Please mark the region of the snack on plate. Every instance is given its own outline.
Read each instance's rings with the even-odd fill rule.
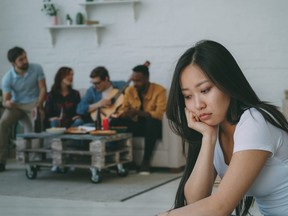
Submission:
[[[124,133],[128,131],[128,127],[126,126],[113,126],[109,128],[112,130],[116,130],[117,133]]]
[[[90,131],[90,134],[93,135],[111,135],[116,134],[116,131],[114,130],[93,130],[95,131]]]
[[[66,132],[67,133],[71,133],[76,134],[74,133],[79,134],[84,134],[88,132],[85,130],[86,129],[75,127],[71,127],[67,129]]]

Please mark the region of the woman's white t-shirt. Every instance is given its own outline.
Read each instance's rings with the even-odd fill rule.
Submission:
[[[243,113],[236,127],[234,135],[234,153],[239,151],[250,150],[263,150],[271,152],[271,154],[256,180],[248,191],[247,195],[254,196],[259,207],[261,214],[266,215],[281,216],[288,215],[288,134],[284,131],[274,126],[265,120],[261,113],[254,108],[251,108]],[[224,160],[223,152],[217,139],[214,158],[214,165],[217,171],[218,175],[222,178],[228,168]]]

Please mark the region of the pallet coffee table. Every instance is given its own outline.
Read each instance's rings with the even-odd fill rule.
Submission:
[[[121,176],[125,176],[128,174],[128,170],[122,165],[132,161],[132,134],[128,133],[120,133],[112,135],[103,135],[79,134],[56,134],[45,132],[35,133],[17,134],[16,145],[17,145],[16,156],[17,160],[27,165],[26,168],[26,175],[28,179],[33,179],[37,177],[37,172],[41,166],[49,166],[47,167],[58,166],[64,173],[70,167],[90,169],[91,173],[91,181],[94,183],[98,183],[102,181],[102,177],[101,170],[111,167],[116,166],[118,175]],[[42,148],[31,148],[32,139],[48,139],[52,140],[48,148],[40,147]],[[71,149],[67,143],[70,143],[74,140],[81,141],[83,145],[86,145],[86,149],[75,147]]]

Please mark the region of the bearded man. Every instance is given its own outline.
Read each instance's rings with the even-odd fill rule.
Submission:
[[[35,110],[38,110],[37,114],[43,114],[43,103],[45,99],[46,91],[46,85],[45,76],[42,68],[39,64],[29,63],[25,50],[20,47],[14,47],[7,52],[7,57],[12,66],[5,74],[2,79],[2,104],[5,109],[1,117],[0,122],[0,172],[5,170],[7,155],[9,144],[9,130],[13,124],[19,121],[23,124],[25,132],[29,132],[33,131],[34,123],[32,120],[36,115]]]

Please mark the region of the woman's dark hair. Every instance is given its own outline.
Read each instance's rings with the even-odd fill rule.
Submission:
[[[101,66],[95,68],[91,71],[90,75],[90,79],[91,78],[99,77],[102,81],[106,79],[107,76],[109,82],[110,80],[109,73],[107,69],[105,67]]]
[[[16,47],[12,48],[8,51],[7,56],[7,57],[10,63],[11,61],[11,63],[15,62],[15,61],[18,57],[24,53],[25,53],[25,50],[23,48],[19,47]]]
[[[55,95],[57,94],[61,94],[61,83],[64,78],[68,75],[70,74],[73,69],[69,67],[63,67],[59,68],[55,76],[54,81],[54,82],[51,89],[51,93]],[[72,88],[72,86],[68,86],[69,90],[73,89]]]
[[[267,121],[278,128],[288,132],[288,124],[282,113],[278,111],[277,107],[260,100],[248,82],[237,63],[229,51],[222,45],[213,41],[206,40],[198,42],[194,47],[189,49],[181,56],[176,65],[168,98],[166,114],[169,121],[170,128],[178,135],[182,138],[183,152],[185,154],[185,142],[188,146],[187,162],[175,199],[174,208],[178,208],[184,206],[186,202],[184,195],[184,186],[193,169],[201,147],[201,141],[202,135],[198,132],[189,128],[187,122],[184,110],[185,106],[184,98],[182,94],[179,80],[182,72],[188,65],[194,64],[201,68],[207,77],[222,91],[229,95],[231,99],[226,116],[227,120],[232,124],[237,124],[242,114],[245,110],[253,107],[259,111]],[[236,208],[236,215],[247,215],[249,209],[253,202],[253,197],[245,197]]]

